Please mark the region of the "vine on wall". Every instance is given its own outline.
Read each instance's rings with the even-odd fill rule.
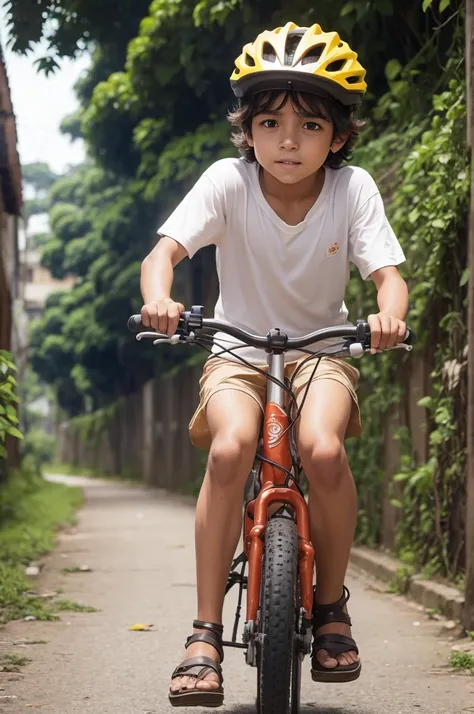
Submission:
[[[432,575],[438,573],[452,578],[462,576],[464,553],[464,534],[466,441],[465,405],[466,295],[467,280],[466,231],[470,189],[466,128],[465,80],[462,53],[454,51],[444,71],[444,86],[432,99],[432,109],[424,116],[413,116],[404,126],[400,124],[400,96],[408,103],[410,94],[409,82],[398,88],[396,129],[368,142],[358,150],[357,160],[375,176],[385,195],[388,216],[408,258],[401,271],[409,282],[411,303],[409,321],[418,334],[420,351],[431,368],[432,390],[418,403],[426,408],[429,437],[429,457],[426,463],[416,465],[409,433],[405,430],[396,434],[402,451],[401,468],[394,480],[403,486],[403,496],[392,503],[401,511],[397,536],[397,550],[404,560]],[[350,445],[350,458],[359,487],[360,501],[359,540],[375,545],[380,539],[383,477],[381,425],[390,409],[405,396],[402,376],[410,366],[411,356],[394,359],[393,354],[363,362],[362,412],[365,434],[359,441]],[[374,286],[360,289],[360,283],[351,287],[350,302],[353,312],[359,316],[374,310]]]

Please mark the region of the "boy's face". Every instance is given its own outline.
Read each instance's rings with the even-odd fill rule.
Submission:
[[[294,106],[290,99],[284,103],[285,96],[283,92],[270,107],[255,115],[252,120],[251,135],[247,137],[249,145],[253,147],[258,162],[266,171],[283,184],[296,184],[314,174],[322,167],[330,151],[336,152],[341,148],[349,136],[334,137],[334,126],[331,122],[314,115],[308,107],[298,98],[305,110],[304,114]]]

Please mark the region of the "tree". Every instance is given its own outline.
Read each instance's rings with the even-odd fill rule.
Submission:
[[[25,54],[44,37],[50,52],[37,60],[38,68],[47,73],[57,70],[59,58],[74,57],[97,44],[106,46],[114,57],[118,58],[126,46],[128,39],[136,34],[139,23],[146,11],[149,0],[121,0],[119,12],[117,3],[113,0],[102,0],[99,4],[93,0],[15,0],[6,0],[7,22],[12,48],[16,52]]]
[[[49,205],[47,196],[47,192],[51,185],[57,180],[57,176],[45,162],[35,162],[22,166],[23,183],[33,192],[33,198],[29,199],[24,202],[24,216],[27,226],[30,217],[47,213]]]
[[[22,169],[23,181],[34,190],[35,199],[41,198],[45,198],[47,192],[51,185],[57,180],[58,176],[51,169],[47,163],[43,162],[34,162],[23,166]]]

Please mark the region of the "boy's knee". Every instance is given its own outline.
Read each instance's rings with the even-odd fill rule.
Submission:
[[[332,436],[323,437],[316,439],[311,445],[300,447],[300,455],[310,486],[324,485],[325,483],[333,488],[337,485],[338,479],[347,461],[346,455],[343,443],[336,437],[338,436]]]
[[[215,436],[212,442],[209,454],[208,467],[208,472],[211,479],[218,480],[221,484],[234,483],[232,484],[242,483],[243,484],[252,466],[256,451],[256,440],[247,436],[229,433]]]

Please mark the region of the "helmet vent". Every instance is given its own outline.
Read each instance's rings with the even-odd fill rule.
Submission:
[[[310,49],[302,59],[301,64],[303,65],[313,63],[319,61],[320,58],[325,48],[325,44],[318,44]]]
[[[292,35],[290,33],[287,38],[285,50],[285,59],[284,61],[285,65],[290,66],[293,64],[294,57],[301,40],[301,33],[296,33]]]
[[[350,84],[355,84],[363,81],[363,77],[355,75],[354,75],[347,77],[346,81]]]
[[[252,66],[253,68],[256,64],[254,59],[247,53],[246,52],[245,59],[245,64],[248,66]]]
[[[276,62],[277,55],[275,50],[273,46],[268,42],[265,42],[262,49],[262,55],[264,60],[267,61],[272,62]]]
[[[326,71],[331,72],[336,72],[340,71],[344,67],[346,63],[346,59],[342,59],[340,60],[336,60],[332,62],[327,66]]]

